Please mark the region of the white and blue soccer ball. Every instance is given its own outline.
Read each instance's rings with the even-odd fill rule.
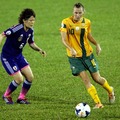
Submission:
[[[82,102],[78,104],[77,104],[75,108],[75,114],[79,117],[84,118],[90,115],[91,110],[90,106],[86,103],[82,103]]]

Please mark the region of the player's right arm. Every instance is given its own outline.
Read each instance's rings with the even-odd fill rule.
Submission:
[[[4,37],[5,39],[5,37],[4,33],[1,33],[0,36],[0,45],[2,41]]]
[[[66,48],[67,47],[70,51],[71,50],[71,46],[69,44],[67,40],[67,36],[66,32],[61,31],[61,36],[62,42]]]
[[[62,42],[66,48],[70,50],[72,56],[75,57],[77,53],[73,47],[72,49],[72,47],[69,43],[67,37],[67,23],[65,19],[64,19],[61,24],[61,28],[60,29]]]
[[[75,57],[77,53],[76,52],[70,45],[68,41],[67,40],[67,33],[63,31],[61,31],[61,36],[62,42],[66,48],[68,48],[71,52],[72,56]]]

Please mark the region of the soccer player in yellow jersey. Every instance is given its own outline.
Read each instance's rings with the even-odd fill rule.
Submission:
[[[80,76],[88,92],[92,98],[95,103],[95,107],[93,108],[103,108],[103,105],[100,100],[97,93],[95,86],[91,84],[90,79],[86,71],[87,69],[95,82],[99,84],[108,92],[109,98],[109,102],[112,103],[116,100],[115,99],[114,90],[112,86],[110,86],[106,79],[102,77],[101,76],[98,70],[98,64],[93,54],[93,50],[90,44],[91,43],[96,46],[96,51],[97,55],[99,55],[101,51],[101,47],[100,46],[94,38],[91,33],[91,24],[90,20],[83,17],[84,13],[84,6],[80,3],[75,3],[73,9],[73,16],[63,19],[62,21],[60,30],[61,34],[62,42],[66,48],[67,52],[68,59],[71,67],[72,73],[75,76]]]

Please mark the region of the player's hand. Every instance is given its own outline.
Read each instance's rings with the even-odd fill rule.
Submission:
[[[44,57],[46,57],[46,52],[42,50],[40,50],[39,53]]]
[[[98,56],[101,52],[101,48],[99,44],[97,44],[96,47],[96,53]]]
[[[76,57],[77,53],[75,50],[75,49],[72,48],[71,51],[72,56],[75,57]]]

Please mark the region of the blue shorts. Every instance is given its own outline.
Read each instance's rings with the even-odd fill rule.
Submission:
[[[22,54],[21,54],[18,56],[13,58],[9,58],[3,57],[1,54],[1,61],[4,68],[9,75],[12,75],[19,71],[25,67],[29,65],[28,63]]]

